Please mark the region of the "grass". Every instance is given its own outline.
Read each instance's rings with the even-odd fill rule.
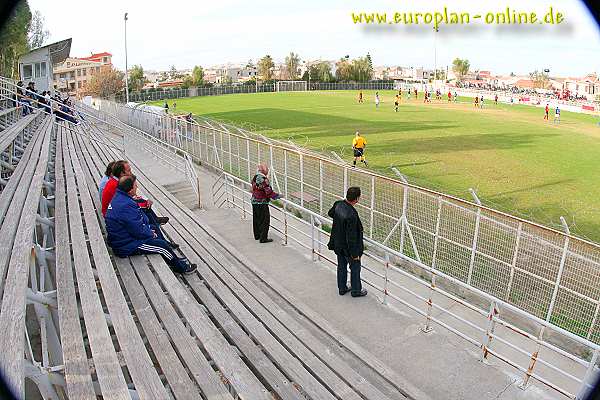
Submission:
[[[600,130],[597,117],[563,111],[561,125],[543,121],[543,111],[536,107],[503,104],[495,106],[488,101],[484,110],[475,109],[468,98],[459,103],[435,102],[423,104],[422,99],[408,101],[403,99],[398,113],[393,112],[393,91],[379,91],[383,102],[377,110],[373,103],[374,92],[365,92],[366,103],[356,104],[357,92],[327,91],[247,94],[177,99],[177,112],[188,112],[245,126],[276,139],[290,139],[300,145],[324,152],[335,151],[347,160],[351,161],[351,139],[358,129],[368,141],[366,154],[371,168],[383,174],[393,175],[390,167],[395,166],[412,182],[464,198],[471,199],[467,188],[474,188],[484,204],[561,230],[559,216],[565,216],[573,234],[600,242]]]

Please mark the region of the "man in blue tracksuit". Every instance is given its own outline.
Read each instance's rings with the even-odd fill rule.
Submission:
[[[197,266],[191,263],[185,258],[180,258],[174,253],[171,245],[163,236],[159,226],[152,225],[133,197],[137,195],[137,181],[135,175],[128,175],[120,178],[116,192],[109,206],[105,217],[106,227],[108,235],[107,240],[115,255],[119,257],[125,257],[142,254],[160,254],[168,265],[176,272],[187,274],[196,270]]]

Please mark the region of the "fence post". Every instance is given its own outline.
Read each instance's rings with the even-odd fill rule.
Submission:
[[[320,219],[317,219],[316,224],[317,222],[317,250],[318,248],[317,259],[319,261],[321,261],[322,245],[321,241],[322,237],[322,231],[321,233],[322,227],[322,223]]]
[[[323,189],[324,191],[323,184],[323,164],[322,160],[319,160],[319,214],[323,216]]]
[[[519,251],[520,243],[522,232],[523,222],[519,221],[515,246],[515,248],[512,261],[511,266],[509,281],[507,287],[507,291],[505,299],[506,301],[510,301],[510,294],[512,287],[517,260]]]
[[[348,190],[348,170],[344,165],[343,168],[343,193],[341,194],[342,198],[345,198],[347,190]]]
[[[491,347],[491,344],[493,337],[496,322],[495,317],[498,313],[498,308],[496,303],[497,302],[493,301],[490,303],[490,307],[488,315],[488,325],[484,337],[482,341],[482,352],[480,360],[482,362],[486,360],[488,355],[488,351]]]
[[[405,183],[403,186],[403,201],[401,221],[400,245],[400,253],[404,254],[405,231],[405,224],[408,202],[408,192],[409,188]]]
[[[374,219],[375,197],[375,177],[373,174],[371,177],[371,192],[370,213],[370,238],[373,239]]]
[[[316,261],[315,252],[315,228],[314,217],[311,213],[310,215],[311,231],[311,253],[312,261],[314,262]]]
[[[530,358],[530,362],[527,370],[525,373],[524,379],[518,387],[523,390],[527,388],[529,380],[532,374],[536,364],[541,346],[541,342],[543,341],[543,336],[546,327],[542,325],[539,335],[537,339],[538,344],[536,350],[531,354]]]
[[[390,257],[389,253],[385,250],[385,258],[384,279],[384,294],[382,304],[387,304],[388,288],[388,279],[389,281],[388,274],[389,267],[390,261]]]
[[[577,395],[577,399],[581,399],[585,398],[588,393],[590,389],[591,385],[593,385],[595,381],[593,378],[595,366],[598,361],[600,354],[600,350],[596,349],[594,352],[589,364]]]
[[[549,322],[550,321],[555,304],[561,281],[568,251],[570,236],[570,231],[563,216],[561,216],[560,219],[564,227],[566,234],[560,263],[558,273],[554,287],[553,294],[551,300],[545,320]]]
[[[289,198],[288,195],[288,151],[284,149],[284,187],[285,199]]]
[[[467,284],[470,285],[471,283],[476,253],[476,249],[478,240],[480,224],[481,214],[481,202],[475,192],[471,187],[469,190],[478,206],[477,210],[475,226],[472,244],[471,254],[469,267],[467,280]]]
[[[303,156],[300,152],[299,154],[300,178],[300,206],[304,208],[304,175],[303,160]]]
[[[252,175],[251,171],[250,160],[250,140],[248,139],[246,139],[247,166],[248,178],[251,179],[253,175]]]
[[[284,226],[284,241],[283,245],[287,245],[288,243],[288,230],[287,211],[285,202],[283,202],[283,206]]]

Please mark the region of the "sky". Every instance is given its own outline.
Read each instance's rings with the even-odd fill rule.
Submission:
[[[581,0],[506,0],[502,3],[485,0],[308,0],[226,0],[214,1],[94,0],[28,0],[31,9],[41,11],[50,34],[49,42],[72,37],[71,56],[86,57],[92,52],[108,51],[113,54],[113,64],[120,69],[125,68],[124,29],[123,13],[128,12],[127,33],[128,65],[141,64],[145,70],[167,70],[173,64],[178,69],[192,68],[195,64],[205,67],[229,62],[244,63],[251,59],[255,62],[267,53],[280,63],[291,50],[305,60],[325,59],[334,60],[346,55],[352,58],[371,54],[374,65],[393,65],[446,68],[457,57],[469,59],[472,70],[489,70],[497,74],[526,74],[534,70],[550,69],[550,76],[579,76],[592,72],[600,73],[600,30]],[[545,15],[551,6],[564,15],[565,21],[559,25],[495,25],[441,26],[437,34],[431,26],[394,24],[376,25],[354,24],[351,13],[386,13],[391,21],[395,12],[422,12],[442,10],[445,5],[450,12],[488,13],[504,12],[506,8]]]

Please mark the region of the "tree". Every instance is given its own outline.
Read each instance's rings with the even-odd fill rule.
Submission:
[[[193,86],[194,86],[194,80],[192,76],[190,75],[186,75],[183,80],[182,87],[182,88],[187,89]]]
[[[25,1],[18,2],[12,13],[7,20],[3,30],[0,31],[0,75],[13,78],[18,78],[18,59],[20,55],[28,51],[28,34],[32,15],[28,3]]]
[[[140,91],[146,82],[146,78],[144,76],[144,71],[141,65],[134,65],[131,69],[129,73],[129,77],[128,84],[130,91]]]
[[[310,78],[315,81],[324,82],[330,82],[334,80],[334,77],[331,70],[331,66],[329,62],[325,61],[320,61],[320,62],[313,64],[309,67]]]
[[[294,80],[298,79],[298,76],[300,60],[299,55],[292,52],[285,58],[286,77],[290,80]]]
[[[337,80],[342,81],[347,81],[351,80],[352,76],[352,70],[348,55],[341,58],[336,64],[336,76]]]
[[[175,79],[177,76],[177,71],[175,66],[173,64],[170,68],[169,75],[171,79]]]
[[[192,85],[197,87],[203,85],[203,81],[204,73],[203,68],[200,66],[194,66],[193,70],[192,71]]]
[[[530,77],[533,82],[533,84],[534,88],[538,88],[545,89],[549,86],[549,77],[547,73],[538,71],[537,69],[529,74]]]
[[[265,56],[259,60],[258,65],[258,72],[262,79],[268,81],[272,79],[273,77],[273,73],[274,63],[270,55]]]
[[[28,41],[30,49],[38,48],[43,46],[50,34],[49,30],[44,29],[44,18],[39,10],[36,10],[33,14],[31,20],[30,26],[28,34]]]
[[[470,64],[468,60],[464,59],[456,58],[453,62],[452,66],[452,70],[454,73],[456,77],[457,81],[462,81],[465,75],[469,72]]]
[[[373,70],[373,66],[372,59],[370,55],[370,53],[367,53],[366,58],[368,63],[368,67],[372,72]]]
[[[122,91],[124,86],[124,75],[123,73],[112,68],[104,67],[106,68],[101,68],[100,72],[96,74],[90,79],[86,88],[85,89],[85,95],[94,96],[92,97],[108,98]]]
[[[360,57],[356,59],[352,60],[350,71],[351,80],[359,82],[365,82],[371,80],[373,76],[373,71],[372,64],[369,60],[369,56],[365,57]]]

